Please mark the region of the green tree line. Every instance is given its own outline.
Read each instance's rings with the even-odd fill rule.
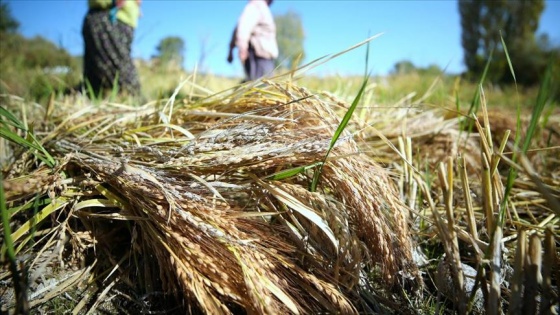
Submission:
[[[296,68],[301,64],[305,57],[305,54],[303,45],[305,36],[304,33],[304,29],[301,17],[296,11],[289,11],[284,14],[274,16],[277,32],[277,39],[279,51],[279,55],[276,61],[276,65],[284,68],[291,69]]]
[[[488,60],[490,60],[487,78],[494,83],[513,83],[514,79],[508,64],[508,55],[515,73],[515,81],[519,84],[526,86],[539,84],[547,66],[553,66],[556,82],[560,78],[558,74],[560,58],[560,49],[553,46],[546,34],[537,34],[540,18],[545,6],[544,0],[520,0],[516,1],[498,0],[459,0],[458,5],[461,20],[462,34],[461,39],[464,52],[464,60],[467,70],[466,76],[476,79],[481,76]]]
[[[0,56],[0,93],[12,94],[20,96],[29,96],[35,99],[40,99],[57,90],[63,90],[79,82],[81,74],[80,66],[81,62],[79,58],[72,56],[64,49],[57,46],[50,41],[42,37],[26,38],[19,34],[19,22],[14,19],[6,2],[0,1],[0,41],[1,45]]]

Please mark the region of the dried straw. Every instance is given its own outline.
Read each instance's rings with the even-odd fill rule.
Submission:
[[[323,159],[340,118],[331,107],[331,101],[297,87],[286,89],[279,83],[269,82],[265,88],[240,89],[227,95],[203,100],[193,104],[175,104],[172,112],[160,112],[157,104],[134,107],[108,104],[102,108],[85,104],[76,115],[65,118],[49,137],[60,157],[67,156],[61,166],[83,181],[77,187],[103,195],[119,209],[121,218],[134,221],[138,235],[131,247],[145,256],[152,255],[156,258],[163,287],[175,293],[189,305],[213,314],[230,313],[239,308],[261,314],[334,312],[348,314],[357,313],[360,305],[360,280],[365,266],[376,274],[385,290],[397,285],[419,287],[418,269],[412,261],[412,241],[408,233],[407,208],[398,198],[394,186],[382,168],[361,154],[354,139],[348,134],[336,145],[324,167],[318,192],[308,191],[315,168],[282,180],[273,180],[271,176],[279,171],[313,164]],[[77,212],[81,220],[87,220],[86,208]]]

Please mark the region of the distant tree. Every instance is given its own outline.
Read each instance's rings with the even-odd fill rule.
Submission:
[[[8,4],[3,1],[0,0],[0,33],[14,33],[18,30],[19,26],[19,23],[11,14]]]
[[[427,67],[419,69],[419,71],[421,74],[434,75],[438,75],[442,74],[443,70],[441,69],[439,65],[435,64],[431,64],[427,66]]]
[[[430,65],[424,68],[418,67],[408,60],[403,60],[394,64],[393,69],[390,70],[390,74],[395,75],[402,75],[406,74],[415,73],[422,75],[438,75],[442,73],[442,69],[438,65],[434,64],[430,64]]]
[[[61,91],[78,84],[82,77],[80,66],[83,59],[70,55],[67,51],[48,40],[39,36],[31,38],[26,38],[17,33],[4,33],[0,38],[0,83],[0,93],[7,93],[29,97],[39,100],[49,96],[55,90]]]
[[[480,19],[482,3],[481,1],[471,0],[461,0],[459,3],[459,11],[461,19],[462,34],[461,35],[461,41],[464,52],[464,61],[468,71],[478,73],[480,64],[479,57],[479,48],[481,39],[480,28]],[[481,54],[486,53],[481,51]]]
[[[536,59],[531,62],[531,54],[537,52],[541,57],[544,51],[538,49],[535,33],[538,27],[540,16],[544,8],[544,0],[521,0],[517,1],[497,0],[459,0],[459,11],[461,19],[462,33],[461,39],[464,52],[464,61],[469,73],[475,76],[479,76],[491,54],[493,54],[490,70],[487,77],[496,82],[504,82],[511,78],[500,36],[500,31],[508,50],[508,52],[513,64],[518,70],[519,80],[526,83],[533,83],[533,78],[523,77],[524,72],[539,66]]]
[[[391,74],[397,75],[406,74],[416,71],[416,67],[415,66],[411,61],[407,60],[403,60],[396,63],[391,71]]]
[[[288,68],[296,68],[305,56],[303,44],[305,36],[301,18],[299,14],[293,11],[289,11],[282,15],[276,15],[274,18],[277,30],[277,39],[279,50],[279,56],[276,61],[278,65],[280,63]]]
[[[159,58],[160,64],[163,65],[167,65],[172,62],[181,68],[184,56],[185,44],[182,38],[174,36],[170,36],[162,39],[157,47],[156,46],[157,53],[155,57]]]
[[[25,39],[25,47],[20,47],[18,53],[22,55],[25,67],[37,67],[44,68],[62,66],[69,66],[73,64],[74,60],[70,54],[64,49],[59,47],[52,42],[40,36],[29,39]]]

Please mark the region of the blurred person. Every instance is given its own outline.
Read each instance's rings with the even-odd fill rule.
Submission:
[[[89,10],[84,19],[82,31],[85,46],[84,53],[84,82],[87,91],[88,83],[92,88],[96,96],[101,90],[111,90],[116,82],[120,93],[124,92],[130,95],[140,95],[140,85],[136,68],[131,57],[131,50],[134,33],[140,14],[140,6],[141,0],[88,0]]]
[[[271,12],[269,7],[274,0],[249,0],[238,20],[237,25],[233,32],[229,47],[229,51],[227,60],[230,64],[233,60],[233,48],[238,47],[238,57],[244,67],[246,77],[245,81],[255,80],[271,73],[274,69],[274,61],[278,56],[278,47],[276,39],[276,26]]]

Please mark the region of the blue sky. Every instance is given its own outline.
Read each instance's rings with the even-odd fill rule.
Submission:
[[[297,12],[301,17],[306,36],[304,43],[307,62],[325,55],[339,52],[366,39],[369,35],[384,34],[372,42],[370,49],[370,67],[374,74],[381,75],[388,73],[396,62],[408,59],[421,68],[435,63],[452,74],[464,70],[460,38],[461,32],[457,1],[381,1],[365,0],[359,1],[275,0],[271,6],[272,14],[283,14],[290,10]],[[233,76],[242,76],[243,70],[239,62],[229,65],[226,61],[228,45],[232,30],[245,4],[246,0],[143,0],[142,14],[133,45],[133,56],[146,59],[155,54],[157,45],[162,38],[169,36],[179,36],[186,42],[184,67],[191,71],[200,60],[202,46],[207,52],[202,68],[212,73]],[[27,37],[40,35],[49,39],[76,55],[83,54],[83,44],[80,28],[87,9],[87,0],[8,0],[12,15],[20,22],[20,32]],[[313,70],[317,74],[362,74],[365,66],[365,49],[363,48],[343,55]],[[560,1],[549,0],[541,17],[538,33],[548,33],[553,43],[560,46]]]

